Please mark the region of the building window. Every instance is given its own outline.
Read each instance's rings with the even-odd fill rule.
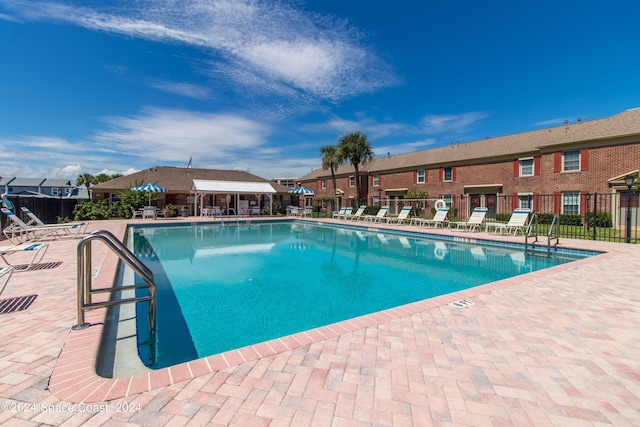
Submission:
[[[580,170],[580,150],[574,150],[572,151],[565,151],[563,154],[563,171],[576,171]]]
[[[533,208],[533,196],[530,192],[525,194],[518,194],[518,208],[521,209],[527,209],[532,210]]]
[[[321,187],[322,189],[326,189],[326,179],[323,179],[321,182]]]
[[[580,193],[578,192],[562,192],[562,214],[580,214],[580,207],[579,203]]]
[[[416,181],[418,183],[425,183],[425,170],[423,169],[419,169],[417,170]]]
[[[372,202],[373,206],[379,206],[380,198],[377,196],[373,196],[372,198]]]
[[[57,196],[60,195],[59,188],[53,188],[51,189],[51,193],[53,196]]]
[[[376,187],[379,186],[379,176],[380,175],[376,174],[372,176],[372,186]]]
[[[453,198],[452,195],[448,194],[450,195],[443,195],[442,198],[445,202],[447,206],[448,207],[452,207],[452,202]]]
[[[355,187],[355,176],[349,176],[349,186],[351,187]]]
[[[443,181],[447,182],[448,180],[449,182],[453,180],[453,168],[451,167],[445,167],[443,170]]]
[[[522,176],[533,176],[534,174],[534,162],[533,158],[522,158],[524,159],[519,159],[519,167],[520,171],[519,175]]]

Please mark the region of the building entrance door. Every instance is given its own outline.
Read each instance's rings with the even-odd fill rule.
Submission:
[[[490,218],[495,218],[496,211],[497,207],[497,195],[493,194],[488,194],[486,195],[485,196],[485,206],[487,209],[487,217]]]

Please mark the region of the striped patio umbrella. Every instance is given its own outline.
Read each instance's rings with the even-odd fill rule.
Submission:
[[[149,194],[149,206],[151,203],[151,193],[167,192],[166,188],[150,183],[149,183],[141,185],[132,187],[131,190],[148,192]]]
[[[312,196],[314,195],[314,191],[308,188],[304,187],[295,187],[297,188],[289,189],[288,193],[303,197],[308,196]]]
[[[314,193],[314,191],[305,187],[298,187],[288,191],[289,193],[299,195],[313,195]]]

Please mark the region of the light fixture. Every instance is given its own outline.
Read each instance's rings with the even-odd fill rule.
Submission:
[[[624,181],[628,189],[627,196],[626,224],[626,231],[625,242],[630,244],[631,240],[631,216],[632,212],[631,205],[631,188],[636,178],[632,175],[625,175]]]
[[[628,188],[630,190],[635,180],[635,177],[632,175],[626,175],[624,179],[625,183],[625,184]]]

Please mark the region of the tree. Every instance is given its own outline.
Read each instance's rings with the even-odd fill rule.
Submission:
[[[338,150],[340,159],[345,161],[348,160],[353,166],[355,170],[355,177],[356,191],[358,204],[362,204],[360,180],[359,175],[359,165],[367,162],[373,159],[373,151],[366,135],[358,131],[346,134],[339,139]]]
[[[94,177],[94,179],[93,184],[97,184],[111,180],[119,177],[123,175],[119,174],[116,174],[108,175],[105,173],[100,173]]]
[[[341,161],[339,154],[338,146],[324,146],[320,148],[323,170],[330,169],[332,178],[333,185],[334,199],[333,197],[334,203],[333,209],[336,210],[337,208],[337,187],[335,174]]]
[[[77,179],[76,180],[76,186],[79,186],[78,187],[83,185],[87,187],[88,189],[94,182],[95,178],[92,174],[88,173],[84,173],[80,175],[79,175]]]

